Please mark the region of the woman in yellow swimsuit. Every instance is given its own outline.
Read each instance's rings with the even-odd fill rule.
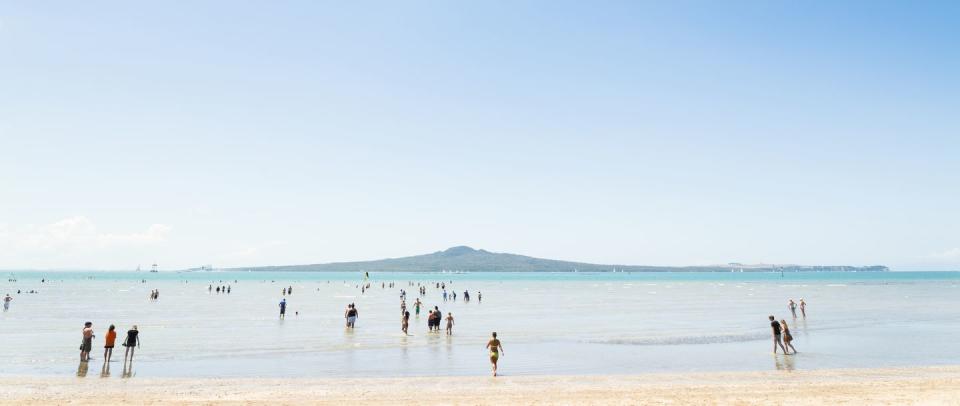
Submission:
[[[493,376],[496,377],[497,375],[497,365],[499,357],[503,354],[503,349],[502,345],[500,341],[497,337],[497,333],[493,331],[492,335],[492,339],[487,343],[486,348],[489,349],[490,362],[492,363]]]

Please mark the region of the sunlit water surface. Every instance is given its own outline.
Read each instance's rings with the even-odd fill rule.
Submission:
[[[505,349],[500,368],[504,375],[579,374],[874,367],[960,364],[960,272],[832,273],[633,273],[395,273],[370,275],[371,290],[361,295],[362,275],[353,273],[175,272],[9,272],[0,283],[0,295],[10,293],[15,299],[0,317],[0,340],[5,351],[0,375],[72,375],[87,368],[90,376],[101,374],[103,340],[108,324],[116,324],[120,336],[109,376],[122,377],[122,337],[132,324],[139,325],[142,345],[129,376],[289,377],[478,375],[490,370],[484,346],[492,331],[498,331]],[[427,332],[425,311],[412,319],[409,337],[401,333],[399,288],[407,289],[409,307],[417,296],[417,282],[430,286],[422,301],[456,317],[453,336]],[[798,356],[772,356],[768,320],[770,313],[791,324]],[[95,323],[94,359],[86,366],[79,363],[80,332],[85,320]],[[354,301],[361,313],[355,330],[344,329],[343,308]],[[786,306],[788,299],[806,298],[808,316],[794,319]],[[293,286],[285,321],[277,316],[282,287]],[[445,282],[459,294],[457,301],[444,301],[435,282]],[[230,295],[207,292],[210,283],[232,287]],[[160,300],[147,299],[151,289],[160,289]],[[465,289],[474,297],[470,304],[461,300]],[[393,281],[397,287],[381,289],[381,283]]]

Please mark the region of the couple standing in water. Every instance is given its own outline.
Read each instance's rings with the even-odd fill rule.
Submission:
[[[357,309],[354,303],[352,303],[347,306],[344,315],[346,322],[346,327],[351,329],[355,327],[355,323],[357,318],[359,314]]]
[[[796,310],[798,305],[793,299],[789,299],[788,307],[792,314],[793,318],[797,318]],[[806,311],[805,313],[806,303],[802,297],[799,302],[799,307],[804,318],[806,317]]]
[[[788,347],[793,350],[793,354],[798,353],[792,344],[793,339],[786,321],[782,320],[778,322],[772,314],[768,318],[771,324],[773,339],[773,351],[776,355],[778,347],[783,350],[784,355],[789,355],[787,348]]]

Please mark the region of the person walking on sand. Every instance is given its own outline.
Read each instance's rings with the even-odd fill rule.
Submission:
[[[774,316],[770,314],[769,319],[771,324],[773,339],[773,351],[776,355],[778,346],[783,349],[784,355],[788,353],[782,342],[781,337],[781,327],[780,323],[776,321]]]
[[[108,363],[112,356],[112,352],[115,345],[116,335],[115,326],[111,324],[108,329],[108,332],[106,333],[104,349],[104,363]]]
[[[126,338],[123,344],[126,347],[124,359],[125,364],[129,358],[130,363],[132,364],[135,349],[140,347],[139,333],[137,325],[133,325],[131,329],[128,330]]]
[[[285,318],[286,304],[287,306],[286,301],[284,297],[280,302],[279,304],[280,312],[280,319],[284,319]]]
[[[500,356],[504,353],[502,345],[500,341],[497,337],[497,333],[493,331],[492,335],[492,339],[487,342],[486,348],[489,349],[489,358],[492,365],[493,376],[496,377],[497,375],[498,361]]]
[[[797,303],[791,298],[788,303],[788,307],[792,314],[793,318],[797,317],[796,313]]]
[[[10,302],[14,299],[8,294],[7,293],[3,300],[3,309],[4,311],[8,311],[10,306]]]
[[[806,304],[805,300],[802,298],[800,298],[800,305],[799,305],[803,318],[807,317],[806,316],[805,310]]]
[[[402,324],[401,328],[405,335],[408,335],[408,331],[410,314],[409,311],[404,311],[403,315],[402,316]]]
[[[448,312],[448,316],[446,318],[446,334],[448,335],[452,335],[452,329],[454,325],[454,319],[452,315],[452,313]]]
[[[82,330],[82,343],[80,347],[81,353],[81,362],[89,361],[90,357],[89,356],[90,352],[92,349],[92,340],[95,336],[93,332],[92,326],[92,322],[86,321]]]
[[[793,350],[793,354],[797,353],[796,349],[793,347],[792,343],[793,339],[786,321],[782,319],[780,322],[782,330],[783,340],[785,346]],[[786,353],[786,348],[784,350]]]

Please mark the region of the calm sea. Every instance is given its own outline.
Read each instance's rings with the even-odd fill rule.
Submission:
[[[80,333],[84,321],[93,321],[97,336],[88,375],[100,376],[103,340],[109,324],[116,324],[120,337],[134,324],[138,324],[143,347],[137,353],[131,376],[285,377],[481,375],[489,371],[484,345],[492,331],[498,331],[505,350],[500,371],[506,375],[563,374],[622,374],[654,372],[843,368],[960,364],[960,272],[818,273],[609,273],[382,273],[370,275],[371,289],[361,294],[362,274],[353,273],[202,272],[4,272],[0,293],[14,296],[9,310],[0,314],[0,341],[4,349],[3,375],[74,375],[78,372]],[[429,286],[421,301],[455,317],[454,335],[427,333],[425,312],[413,318],[409,337],[401,334],[399,288],[407,289],[410,311],[419,283]],[[799,355],[772,356],[768,318],[772,314],[790,324]],[[348,303],[356,303],[360,313],[355,331],[343,328],[343,310]],[[807,317],[792,318],[787,306],[788,298],[807,300]],[[458,293],[458,301],[444,301],[434,283],[443,282]],[[109,377],[120,378],[123,346],[118,346]],[[285,297],[289,306],[286,320],[278,319],[278,302]],[[207,292],[209,284],[232,287],[230,295]],[[160,289],[160,300],[148,300],[151,289]],[[281,289],[292,285],[293,294],[282,296]],[[465,289],[474,299],[467,304],[462,299]],[[396,282],[395,288],[381,288],[381,283]]]

